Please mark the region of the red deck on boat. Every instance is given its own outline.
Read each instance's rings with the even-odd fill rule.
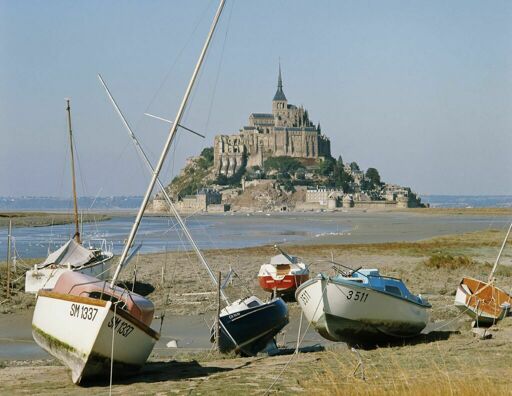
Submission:
[[[154,313],[154,306],[152,302],[140,295],[116,286],[112,289],[109,283],[88,275],[73,271],[69,271],[62,274],[57,281],[52,291],[56,293],[95,298],[109,301],[113,296],[113,301],[122,301],[124,306],[124,310],[129,312],[133,316],[148,326],[151,324]]]
[[[303,283],[309,279],[309,274],[304,275],[286,275],[281,279],[275,279],[271,276],[259,276],[258,278],[260,287],[268,292],[272,292],[275,290],[279,292],[291,292],[295,290],[299,285]]]

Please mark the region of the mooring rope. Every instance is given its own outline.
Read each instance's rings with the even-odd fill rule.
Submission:
[[[280,378],[295,357],[298,356],[298,353],[293,353],[281,371],[270,386],[265,391],[264,395],[268,395],[271,390]],[[313,314],[311,318],[314,318],[320,305],[323,300],[324,296],[328,283],[328,279],[327,279],[320,298]],[[308,321],[308,325],[301,339],[296,348],[296,351],[298,351],[300,346],[302,343],[310,327],[312,322]],[[302,313],[302,308],[301,311]]]
[[[109,396],[113,395],[112,394],[112,388],[113,370],[113,366],[114,358],[113,360],[114,352],[115,332],[115,328],[116,328],[115,324],[117,305],[120,301],[114,303],[114,309],[112,325],[112,337],[111,350],[111,354],[110,359],[111,357],[110,372],[109,392]]]

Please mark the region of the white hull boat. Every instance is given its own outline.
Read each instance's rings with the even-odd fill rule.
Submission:
[[[159,337],[158,333],[149,327],[153,314],[152,304],[143,297],[119,288],[110,289],[105,282],[80,274],[69,272],[62,275],[53,291],[43,290],[39,292],[32,323],[32,332],[34,340],[45,350],[70,368],[72,381],[77,384],[90,378],[109,377],[112,357],[114,376],[125,375],[135,372],[143,366]]]
[[[25,274],[25,293],[36,293],[41,289],[52,289],[61,275],[66,272],[72,271],[76,271],[86,275],[97,277],[98,279],[105,280],[110,276],[110,269],[111,265],[109,261],[113,258],[113,254],[112,250],[107,248],[106,241],[103,241],[100,248],[91,247],[87,248],[77,243],[73,238],[56,251],[49,255],[45,262],[40,264],[36,264],[32,270],[28,270]]]
[[[74,209],[74,218],[75,232],[72,238],[58,249],[50,254],[43,263],[36,264],[33,269],[26,272],[25,277],[25,292],[30,293],[36,293],[41,289],[52,289],[61,275],[66,272],[72,271],[76,271],[102,279],[106,279],[109,274],[110,267],[106,264],[113,256],[112,249],[107,246],[106,240],[98,240],[102,243],[100,248],[92,246],[91,242],[96,240],[89,240],[89,248],[82,245],[78,214],[78,206],[75,175],[73,134],[71,124],[71,111],[69,98],[67,101],[67,108],[71,164],[72,186]]]
[[[348,276],[337,275],[331,277],[321,274],[300,286],[296,293],[296,298],[303,311],[305,316],[312,324],[318,333],[329,340],[362,343],[373,343],[383,339],[398,337],[407,337],[419,334],[426,326],[428,319],[427,311],[431,306],[420,297],[412,295],[400,280],[380,276],[377,270],[360,270]]]

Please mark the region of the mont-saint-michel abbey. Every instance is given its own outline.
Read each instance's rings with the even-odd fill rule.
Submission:
[[[185,212],[212,212],[230,210],[317,210],[327,208],[349,207],[372,208],[413,207],[421,205],[420,200],[409,188],[382,182],[376,168],[370,168],[365,172],[354,162],[343,162],[340,155],[336,160],[331,153],[331,141],[323,134],[319,123],[315,125],[304,107],[289,104],[284,92],[281,70],[279,66],[276,90],[272,100],[271,113],[250,113],[247,125],[242,127],[238,133],[215,135],[213,147],[206,147],[199,156],[189,158],[185,167],[166,189],[176,201],[178,210]],[[167,204],[159,192],[153,201],[152,209],[157,212],[166,212]],[[270,164],[273,160],[277,164],[293,164],[292,168],[283,169]]]
[[[241,128],[238,134],[226,135],[216,135],[214,142],[214,166],[217,174],[223,174],[229,177],[238,171],[244,164],[244,156],[246,156],[246,166],[250,167],[257,166],[261,167],[267,158],[275,156],[286,156],[307,159],[315,159],[330,157],[330,141],[321,131],[319,123],[316,127],[309,118],[308,111],[301,106],[298,107],[289,103],[284,93],[281,72],[279,67],[277,90],[272,101],[272,113],[253,113],[249,116],[248,125]]]

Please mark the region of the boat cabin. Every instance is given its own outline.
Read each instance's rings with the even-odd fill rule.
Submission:
[[[144,297],[138,294],[116,286],[112,289],[109,283],[100,280],[94,277],[73,271],[69,271],[62,274],[51,291],[55,293],[98,299],[115,303],[120,302],[118,308],[128,312],[134,317],[148,326],[150,326],[154,315],[154,306],[152,302]]]
[[[257,296],[253,296],[246,298],[237,300],[228,306],[221,310],[221,316],[243,311],[245,310],[263,305],[263,303]]]
[[[348,277],[341,275],[336,276],[345,281],[356,282],[374,289],[421,304],[426,304],[426,301],[423,300],[421,296],[416,296],[409,291],[402,280],[396,278],[381,276],[378,269],[361,269],[355,272],[354,272]]]

